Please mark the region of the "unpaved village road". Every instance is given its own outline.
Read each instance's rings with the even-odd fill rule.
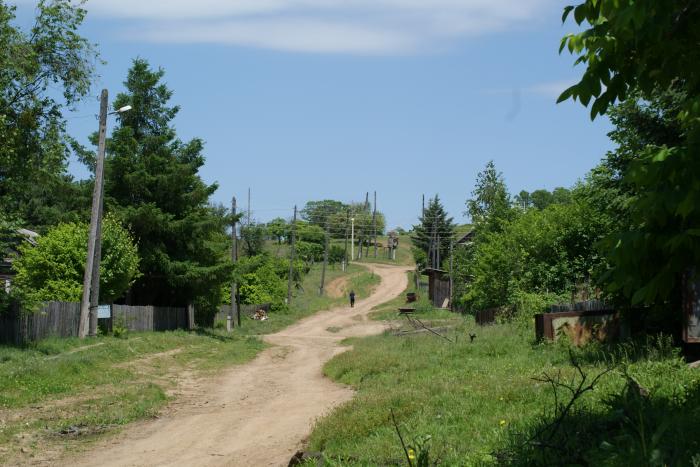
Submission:
[[[253,362],[228,370],[219,377],[194,384],[184,406],[157,420],[138,425],[103,446],[97,446],[74,464],[83,466],[286,466],[292,456],[302,445],[316,419],[353,396],[353,390],[333,383],[322,375],[322,366],[335,355],[346,350],[339,342],[346,337],[368,335],[382,332],[382,323],[369,321],[367,315],[372,308],[399,295],[407,285],[406,267],[372,266],[382,282],[370,297],[357,302],[355,308],[343,307],[313,315],[278,333],[265,337],[266,341],[274,345],[260,354]],[[338,333],[329,332],[327,328],[342,328]]]

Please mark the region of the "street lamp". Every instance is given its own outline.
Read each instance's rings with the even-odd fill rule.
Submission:
[[[79,337],[84,338],[89,332],[90,336],[96,336],[98,318],[100,269],[101,255],[101,229],[103,208],[104,186],[104,168],[107,116],[122,113],[133,109],[130,105],[124,106],[114,112],[108,113],[108,91],[103,89],[101,95],[98,151],[95,169],[95,184],[93,194],[86,266],[84,276],[79,328]]]

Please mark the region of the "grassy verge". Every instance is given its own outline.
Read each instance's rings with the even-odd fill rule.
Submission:
[[[112,432],[133,421],[155,416],[178,391],[178,385],[189,378],[204,376],[220,369],[251,360],[266,346],[257,336],[277,331],[310,314],[345,302],[345,297],[319,297],[320,267],[315,267],[304,280],[304,292],[297,293],[288,312],[271,314],[270,319],[262,322],[245,319],[242,327],[229,334],[221,329],[203,329],[196,332],[132,333],[123,338],[104,336],[83,341],[78,339],[48,339],[25,348],[0,347],[0,464],[28,463],[58,456],[67,449],[83,449],[103,434]],[[343,275],[348,278],[348,285],[361,294],[369,294],[380,280],[361,266],[352,266],[347,273],[332,268],[327,271],[327,284]]]
[[[408,465],[389,412],[393,410],[405,441],[417,452],[446,465],[692,465],[700,465],[700,439],[697,435],[697,421],[700,414],[700,371],[688,369],[665,340],[609,349],[594,347],[574,351],[588,381],[611,366],[615,369],[601,378],[595,389],[581,397],[550,439],[553,448],[527,442],[541,432],[549,436],[555,399],[550,385],[532,378],[561,374],[563,383],[578,377],[565,343],[535,344],[532,339],[533,330],[511,325],[477,327],[471,319],[451,316],[442,321],[443,326],[457,326],[447,334],[454,344],[431,334],[396,335],[392,333],[361,339],[352,339],[353,350],[336,357],[324,367],[326,374],[336,381],[351,385],[358,390],[356,397],[318,422],[310,438],[311,449],[322,451],[327,459],[340,459],[340,465]],[[649,393],[645,396],[636,394],[625,375],[630,376]],[[571,394],[560,387],[558,402],[567,403]],[[434,315],[431,325],[441,325],[440,315]],[[470,332],[478,334],[472,343]]]
[[[330,309],[337,306],[346,304],[348,300],[347,295],[332,296],[327,293],[321,296],[319,292],[321,273],[321,267],[317,264],[305,277],[301,289],[295,291],[291,306],[284,312],[271,314],[270,319],[263,321],[255,321],[251,319],[244,319],[241,328],[236,328],[234,333],[245,335],[259,335],[272,333],[282,329],[295,322],[316,312]],[[348,290],[353,289],[359,297],[365,297],[371,294],[380,282],[379,276],[372,274],[364,267],[352,263],[344,273],[339,266],[327,268],[325,281],[326,287],[334,281],[343,277],[347,278],[347,282],[344,288]],[[221,328],[226,326],[223,321],[216,325]]]

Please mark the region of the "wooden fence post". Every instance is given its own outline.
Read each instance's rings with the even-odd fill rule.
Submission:
[[[190,330],[194,330],[195,328],[195,320],[194,305],[188,303],[187,307],[188,329]]]

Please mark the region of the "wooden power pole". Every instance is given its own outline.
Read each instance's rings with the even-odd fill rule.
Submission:
[[[233,325],[234,318],[236,319],[239,327],[241,326],[241,321],[237,301],[237,284],[234,276],[231,286],[231,312],[227,320],[228,330],[230,332]],[[232,248],[231,257],[234,267],[238,259],[237,234],[237,201],[234,196],[232,199]]]
[[[329,255],[329,248],[330,240],[329,223],[327,218],[326,221],[325,243],[324,248],[324,259],[322,268],[321,281],[319,290],[319,294],[322,296],[324,293],[325,278],[326,272],[326,268],[328,263]]]
[[[377,229],[376,225],[377,205],[377,194],[375,190],[374,193],[374,203],[372,220],[373,226],[374,249],[374,257],[376,260],[377,256]]]
[[[454,239],[451,238],[450,241],[449,265],[449,291],[450,289],[449,301],[450,311],[454,311],[453,303],[454,293],[453,286],[454,288],[453,264],[453,257]]]
[[[103,89],[101,95],[100,114],[99,118],[98,149],[95,171],[95,184],[93,193],[90,228],[86,264],[84,275],[80,314],[79,333],[79,338],[85,338],[90,328],[90,315],[94,312],[95,330],[97,323],[97,308],[92,308],[93,303],[99,304],[99,258],[95,258],[97,245],[100,241],[101,231],[100,227],[103,201],[104,167],[106,130],[108,107],[108,91]]]
[[[350,225],[350,210],[348,207],[347,212],[346,220],[345,237],[345,246],[344,251],[345,249],[344,258],[344,271],[347,270],[347,266],[349,262],[348,259],[348,236]]]
[[[295,204],[294,211],[293,222],[291,228],[291,240],[290,257],[289,274],[288,281],[287,304],[291,306],[292,292],[293,274],[294,270],[295,248],[295,235],[296,229],[297,211],[297,207]]]

